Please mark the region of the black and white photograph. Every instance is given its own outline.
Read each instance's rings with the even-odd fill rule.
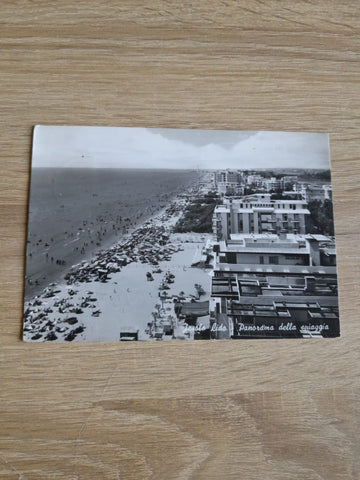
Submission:
[[[67,126],[36,126],[34,130],[27,235],[23,339],[30,342],[63,341],[143,341],[288,338],[305,339],[336,337],[340,335],[335,241],[330,166],[329,135],[320,133],[207,130]]]

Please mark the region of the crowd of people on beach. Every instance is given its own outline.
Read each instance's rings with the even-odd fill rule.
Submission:
[[[179,242],[172,240],[171,233],[176,222],[182,214],[188,201],[187,196],[183,191],[169,203],[164,199],[163,210],[155,216],[151,216],[155,207],[151,204],[130,217],[118,215],[111,218],[101,215],[91,220],[84,219],[75,229],[67,230],[57,236],[48,237],[44,235],[40,238],[34,234],[29,234],[28,257],[33,257],[32,247],[37,255],[42,252],[43,265],[58,266],[60,271],[67,269],[62,282],[57,283],[53,282],[41,290],[42,286],[46,280],[46,272],[41,276],[29,276],[26,280],[28,285],[34,284],[36,295],[25,302],[23,336],[26,341],[69,341],[84,339],[88,318],[101,317],[102,313],[99,308],[99,302],[92,290],[97,291],[94,282],[108,283],[114,275],[122,271],[128,265],[135,262],[149,265],[150,274],[162,273],[163,263],[160,269],[160,262],[167,262],[171,260],[174,253],[183,250],[183,245]],[[171,270],[165,272],[159,294],[166,299],[166,286],[175,280]],[[121,236],[121,240],[109,247],[99,251],[107,238],[113,238]],[[68,268],[72,258],[79,257],[79,254],[90,258]],[[69,257],[64,257],[54,252],[69,252]],[[84,283],[89,284],[90,290],[79,286]],[[137,226],[146,217],[151,218]],[[57,250],[56,246],[61,244],[63,246]],[[113,294],[109,292],[109,299]]]
[[[81,283],[102,282],[107,282],[113,274],[118,272],[132,262],[139,262],[148,264],[153,267],[153,272],[159,271],[159,262],[171,260],[171,255],[184,247],[180,245],[170,243],[170,237],[171,227],[168,221],[178,213],[179,204],[173,201],[160,216],[149,220],[140,227],[132,231],[125,240],[121,241],[110,248],[99,252],[91,261],[84,261],[72,267],[64,277],[68,289],[64,299],[59,294],[64,293],[56,283],[51,284],[43,290],[41,294],[27,302],[24,314],[24,335],[27,339],[42,341],[63,339],[67,341],[72,341],[83,332],[85,327],[78,318],[86,308],[91,309],[91,316],[98,317],[101,313],[96,304],[97,300],[91,291],[78,302],[74,302],[74,297],[77,293],[76,286]],[[49,314],[56,312],[60,315],[55,319],[49,319]],[[55,297],[50,307],[48,299]],[[170,272],[167,277],[167,281],[172,281]]]
[[[118,272],[124,267],[130,263],[139,261],[142,263],[147,263],[154,266],[158,265],[160,261],[171,259],[171,254],[175,252],[179,248],[169,244],[170,233],[165,223],[171,216],[174,212],[172,204],[163,214],[161,218],[156,221],[152,219],[147,221],[144,225],[134,230],[131,234],[128,239],[119,243],[108,249],[99,253],[89,262],[83,262],[73,268],[65,275],[65,279],[68,285],[78,282],[100,281],[107,282],[109,274]]]
[[[26,287],[31,292],[37,292],[42,285],[46,282],[49,270],[61,272],[79,256],[88,257],[92,255],[111,239],[117,236],[126,235],[139,224],[144,216],[151,216],[154,212],[156,207],[150,203],[148,206],[138,210],[131,217],[124,215],[113,215],[109,213],[98,215],[93,219],[82,219],[80,225],[72,229],[70,227],[57,235],[56,238],[45,234],[40,237],[38,233],[29,232],[27,243],[27,264]],[[38,265],[44,265],[37,273]],[[52,269],[57,266],[57,270]]]

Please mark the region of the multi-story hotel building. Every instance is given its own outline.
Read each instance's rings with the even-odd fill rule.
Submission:
[[[322,200],[320,201],[328,200],[332,200],[332,186],[329,184],[313,185],[301,184],[297,186],[297,190],[302,196],[306,202],[314,200]]]
[[[275,177],[271,177],[270,179],[265,179],[264,182],[264,186],[267,192],[275,191],[280,189],[281,187],[281,181],[279,180]]]
[[[234,235],[230,241],[222,241],[214,245],[214,268],[211,288],[210,311],[210,324],[212,338],[226,338],[328,336],[339,336],[339,320],[335,246],[332,238],[321,235],[247,235]]]
[[[235,233],[253,233],[257,234],[266,233],[277,233],[284,232],[304,234],[306,230],[305,223],[305,219],[310,213],[304,200],[271,200],[271,194],[256,194],[240,198],[225,198],[223,205],[220,205],[215,208],[213,218],[213,230],[218,240],[230,238],[230,234]]]
[[[297,185],[298,180],[298,176],[292,175],[286,175],[288,176],[283,176],[280,181],[280,184],[282,191],[291,190],[293,190]]]
[[[214,177],[214,181],[217,192],[221,195],[242,195],[244,192],[243,180],[243,176],[241,172],[235,171],[226,170],[222,171],[215,172]]]
[[[249,265],[320,266],[336,266],[336,257],[334,241],[330,237],[323,235],[315,235],[311,234],[303,235],[287,234],[281,233],[280,235],[270,234],[231,234],[229,240],[222,240],[214,244],[214,270],[223,271],[224,264],[229,272],[234,265],[240,266]]]
[[[246,178],[246,182],[250,187],[263,188],[264,184],[264,179],[261,175],[255,174],[248,174]]]

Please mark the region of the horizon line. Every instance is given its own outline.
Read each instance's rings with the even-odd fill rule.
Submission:
[[[191,168],[151,167],[118,167],[110,166],[112,167],[100,166],[50,166],[40,166],[32,165],[31,168],[43,168],[66,169],[93,169],[126,170],[171,170],[198,171],[219,171],[217,170],[226,171],[254,171],[259,170],[263,171],[284,170],[316,170],[331,171],[330,167],[326,168],[312,167],[301,168],[297,167],[274,167],[266,168],[268,167],[248,168],[199,168],[195,167]]]

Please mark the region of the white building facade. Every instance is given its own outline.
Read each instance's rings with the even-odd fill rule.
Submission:
[[[282,232],[301,234],[306,234],[306,216],[310,214],[305,200],[272,200],[270,194],[257,194],[241,198],[230,198],[224,199],[224,204],[216,207],[214,211],[213,220],[213,230],[218,240],[225,239],[229,239],[231,234],[236,233],[252,233],[256,234],[271,233],[278,234]]]

